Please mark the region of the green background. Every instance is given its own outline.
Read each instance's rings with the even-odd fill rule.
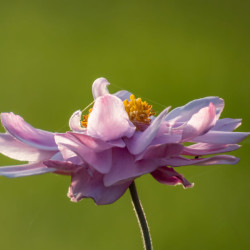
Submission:
[[[149,101],[158,113],[166,106],[176,107],[194,99],[212,95],[220,96],[225,99],[226,105],[222,117],[243,118],[243,123],[239,131],[250,131],[249,97],[250,83],[250,1],[232,1],[224,0],[218,1],[192,0],[139,1],[135,0],[119,1],[67,1],[63,0],[17,1],[0,1],[0,112],[11,111],[21,116],[35,127],[51,131],[63,132],[68,130],[68,119],[75,110],[82,109],[92,102],[91,85],[94,80],[101,76],[105,77],[111,82],[110,91],[114,92],[123,89],[127,89]],[[86,250],[99,249],[119,250],[134,249],[142,249],[141,238],[128,193],[112,205],[104,206],[96,206],[92,200],[84,200],[78,203],[71,203],[66,195],[70,181],[68,177],[49,174],[40,176],[12,179],[0,177],[0,247],[7,250],[34,249],[82,249]],[[190,181],[195,183],[194,189],[185,190],[181,187],[169,187],[158,183],[148,175],[137,179],[137,185],[151,229],[155,250],[204,249],[246,249],[250,247],[250,220],[249,213],[250,171],[249,160],[250,138],[242,142],[243,147],[233,154],[241,158],[239,165],[229,166],[190,166],[177,169]],[[0,165],[8,165],[16,162],[5,157],[0,156]]]

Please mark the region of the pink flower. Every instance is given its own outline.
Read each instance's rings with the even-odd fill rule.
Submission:
[[[0,152],[8,157],[29,163],[23,165],[0,167],[0,175],[11,177],[21,177],[51,172],[71,176],[71,183],[68,194],[72,201],[76,202],[84,198],[92,198],[98,205],[112,203],[121,197],[135,178],[150,173],[158,182],[168,185],[182,184],[185,188],[194,186],[180,174],[175,171],[175,167],[191,165],[235,164],[240,160],[233,156],[219,154],[239,149],[238,143],[244,139],[249,133],[237,132],[231,132],[241,124],[241,119],[219,118],[224,106],[224,101],[217,97],[208,97],[195,100],[168,113],[169,107],[164,110],[156,117],[150,105],[126,91],[120,91],[112,95],[107,91],[108,80],[99,77],[93,84],[92,89],[94,100],[93,108],[89,113],[84,115],[81,111],[76,111],[70,119],[69,124],[71,131],[64,133],[53,133],[33,128],[19,116],[12,113],[1,113],[1,121],[7,133],[0,134]],[[185,142],[190,142],[188,147]]]

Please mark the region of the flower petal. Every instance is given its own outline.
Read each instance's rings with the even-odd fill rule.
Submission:
[[[172,143],[170,144],[156,145],[150,146],[143,152],[140,154],[136,156],[136,160],[147,159],[152,159],[165,158],[167,157],[179,155],[182,151],[184,147],[183,146],[183,145],[175,143]]]
[[[92,87],[92,93],[95,100],[97,98],[104,95],[109,94],[109,92],[107,88],[108,84],[109,85],[111,84],[104,78],[102,77],[97,79],[93,82]]]
[[[173,143],[177,143],[181,142],[183,131],[184,130],[179,128],[177,129],[173,129],[168,122],[164,121],[163,121],[156,135],[151,144],[151,145],[164,144]]]
[[[155,137],[160,127],[162,122],[165,118],[170,107],[169,107],[164,110],[155,118],[151,124],[145,131],[141,132],[136,132],[134,136],[132,138],[124,140],[130,153],[135,155],[138,154],[139,154],[144,151],[153,140]]]
[[[226,118],[218,120],[213,128],[211,128],[211,130],[220,131],[226,131],[230,132],[232,131],[241,125],[241,119],[233,119],[229,118]]]
[[[131,183],[131,181],[127,182],[123,184],[109,187],[105,187],[103,184],[103,175],[95,171],[91,177],[87,170],[83,168],[79,171],[73,174],[72,175],[71,185],[69,189],[68,196],[73,202],[77,202],[84,198],[92,198],[97,205],[101,205],[110,204],[114,202],[122,196],[125,192]]]
[[[82,113],[79,109],[78,111],[75,111],[72,115],[69,121],[69,126],[72,131],[78,132],[82,132],[86,131],[86,128],[83,128],[80,124],[81,117]]]
[[[1,119],[2,123],[5,128],[11,135],[24,143],[36,148],[46,150],[53,150],[51,151],[57,150],[57,146],[54,139],[54,135],[53,133],[34,128],[29,124],[24,121],[22,117],[19,116],[12,113],[1,113]]]
[[[210,103],[208,107],[205,107],[201,109],[191,117],[184,128],[183,133],[182,139],[187,141],[188,140],[194,137],[204,134],[209,131],[210,128],[215,125],[216,119],[216,109],[212,102]]]
[[[180,156],[178,157],[174,157],[163,160],[162,159],[160,164],[162,165],[166,165],[174,167],[184,166],[191,165],[197,165],[201,166],[212,165],[231,164],[235,164],[239,162],[240,159],[230,155],[219,155],[215,156],[206,158],[188,159]]]
[[[106,142],[101,140],[97,138],[94,138],[90,136],[84,134],[74,133],[70,133],[70,132],[66,134],[70,134],[73,136],[87,147],[95,151],[96,152],[100,152],[109,149],[113,147],[125,147],[125,145],[124,141],[120,139]]]
[[[16,139],[10,135],[6,133],[4,134],[0,133],[0,153],[8,157],[21,161],[40,161],[48,159],[58,152],[59,151],[49,151],[38,149],[34,147],[28,145]]]
[[[99,152],[96,152],[90,148],[86,146],[80,141],[75,138],[72,134],[68,133],[66,134],[60,134],[55,136],[56,143],[58,144],[58,147],[62,154],[65,160],[67,160],[75,156],[78,156],[82,161],[87,163],[93,167],[95,169],[101,173],[106,173],[110,171],[112,160],[112,153],[111,149],[104,150]]]
[[[82,166],[75,164],[74,164],[71,162],[64,161],[48,160],[49,161],[45,161],[42,163],[48,167],[48,168],[52,168],[52,169],[56,170],[55,173],[60,174],[67,175],[71,175],[76,172],[80,169],[82,168]]]
[[[29,176],[33,175],[37,175],[46,173],[53,172],[56,170],[52,168],[48,168],[45,166],[40,162],[38,163],[28,164],[11,166],[1,167],[0,168],[0,175],[5,176],[10,178],[21,177]]]
[[[130,100],[130,96],[133,94],[125,90],[120,90],[122,91],[119,91],[113,94],[114,95],[121,99],[123,101],[127,99],[128,100]]]
[[[105,96],[98,97],[95,102],[92,112],[90,114],[88,119],[87,134],[93,137],[99,138],[104,141],[107,141],[119,139],[123,137],[131,137],[134,133],[135,127],[129,120],[128,114],[126,112],[124,106],[122,102],[118,97],[110,95],[103,95]]]
[[[239,146],[241,145],[233,144],[215,144],[201,143],[197,143],[186,147],[184,147],[182,154],[185,155],[201,156],[204,155],[215,154],[228,152],[236,150],[241,147]]]
[[[114,148],[112,152],[113,159],[112,163],[112,167],[110,171],[104,176],[104,185],[106,186],[110,186],[120,184],[125,182],[130,181],[144,174],[150,173],[151,172],[155,170],[159,166],[155,160],[154,159],[146,160],[142,160],[135,162],[134,156],[132,155],[125,149]]]
[[[200,142],[216,144],[236,144],[240,142],[247,137],[250,133],[240,132],[230,132],[212,131],[212,130],[205,134],[206,135],[199,136],[191,140],[193,142]]]
[[[176,172],[173,168],[167,167],[161,167],[151,173],[152,176],[159,182],[166,185],[179,185],[179,184],[183,185],[184,188],[188,188],[193,187],[194,184],[188,181],[180,174]]]
[[[182,136],[182,132],[181,130],[179,134],[179,131],[173,131],[174,133],[167,134],[163,134],[160,136],[156,136],[150,144],[151,145],[166,144],[173,143],[177,143],[181,142]],[[176,132],[178,133],[175,133]]]
[[[201,109],[208,106],[211,102],[216,108],[216,118],[217,120],[224,107],[224,103],[223,99],[216,97],[206,97],[204,98],[203,98],[192,101],[181,107],[176,108],[169,113],[166,118],[166,121],[168,121],[174,124],[174,123],[179,122],[185,122],[189,121],[190,118]]]

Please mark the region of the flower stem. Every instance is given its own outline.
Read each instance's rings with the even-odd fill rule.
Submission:
[[[150,233],[145,214],[143,210],[143,208],[139,199],[136,187],[134,180],[129,187],[131,197],[132,199],[133,206],[137,217],[138,223],[140,227],[143,240],[144,248],[146,250],[151,250],[153,249],[152,244]]]

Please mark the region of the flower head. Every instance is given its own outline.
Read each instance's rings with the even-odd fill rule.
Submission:
[[[0,153],[17,160],[29,162],[23,165],[0,167],[0,175],[11,177],[27,176],[51,172],[71,176],[71,183],[68,194],[72,201],[76,202],[84,198],[91,198],[98,204],[108,204],[114,202],[122,196],[134,179],[148,173],[159,182],[168,185],[182,184],[185,188],[194,186],[174,169],[179,166],[196,165],[234,164],[240,160],[233,156],[220,154],[238,149],[238,143],[244,139],[249,133],[237,132],[231,132],[241,124],[241,120],[228,118],[218,119],[224,107],[224,101],[217,97],[208,97],[195,100],[168,113],[170,106],[156,116],[151,105],[141,99],[126,91],[120,91],[114,94],[110,94],[107,88],[109,84],[105,78],[99,78],[93,83],[92,90],[94,101],[93,107],[86,114],[79,110],[70,117],[69,125],[71,130],[65,133],[53,133],[33,128],[19,116],[12,113],[1,113],[1,121],[7,133],[0,134]]]

